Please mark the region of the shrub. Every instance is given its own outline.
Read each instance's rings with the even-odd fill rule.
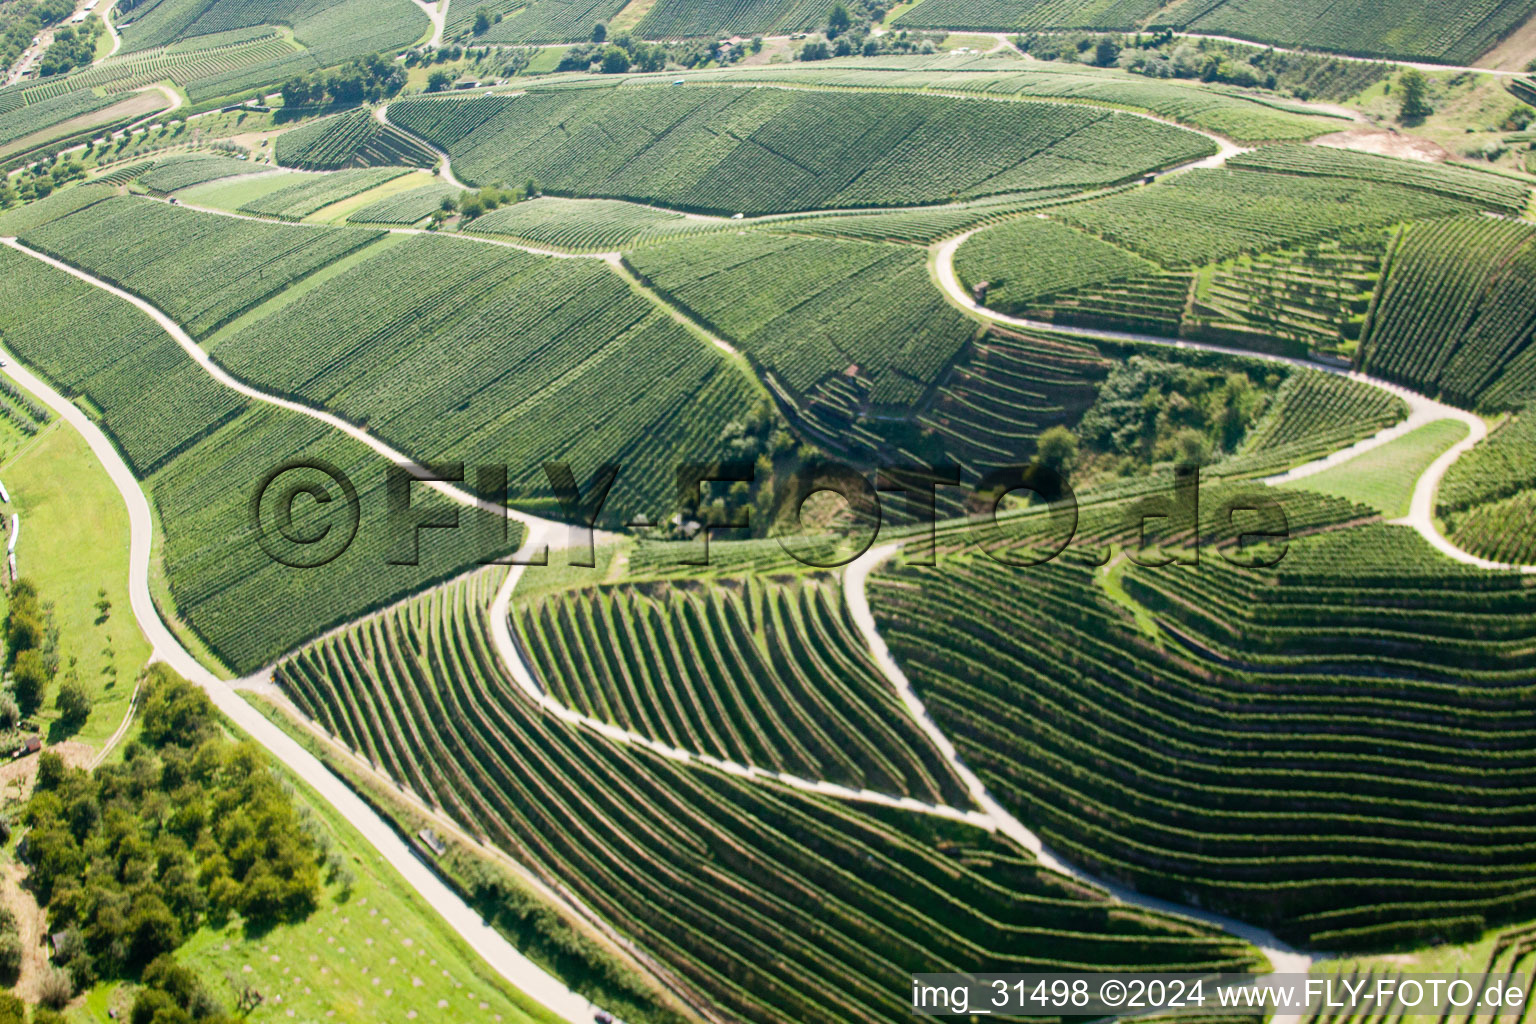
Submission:
[[[50,968],[44,975],[39,984],[39,1000],[42,1006],[55,1010],[59,1010],[65,1007],[74,994],[73,979],[67,971],[57,968]]]
[[[77,729],[85,723],[92,708],[91,698],[83,685],[77,680],[72,679],[61,684],[56,700],[56,706],[61,714],[61,721],[67,728]]]

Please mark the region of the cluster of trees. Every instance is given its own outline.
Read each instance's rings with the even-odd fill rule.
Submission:
[[[1217,40],[1178,38],[1169,29],[1132,35],[1076,33],[1035,33],[1016,36],[1014,42],[1022,51],[1040,59],[1080,63],[1101,67],[1114,67],[1155,78],[1189,79],[1288,92],[1300,98],[1344,98],[1388,76],[1391,64],[1373,64],[1308,54],[1285,53],[1270,49]]]
[[[9,68],[31,44],[31,40],[46,27],[57,23],[73,13],[75,5],[74,0],[19,0],[0,9],[0,68]]]
[[[206,920],[219,921],[239,913],[251,927],[304,919],[319,903],[325,840],[318,827],[297,812],[261,750],[252,742],[235,743],[225,738],[207,695],[160,663],[147,669],[141,736],[126,747],[123,762],[87,771],[69,768],[51,751],[40,755],[35,791],[23,810],[31,885],[48,912],[50,933],[64,933],[56,959],[75,992],[101,978],[142,976],[146,984],[131,1019],[146,1024],[165,1024],[222,1019],[223,1012],[212,999],[195,996],[202,988],[164,959]],[[341,871],[340,858],[333,858],[332,874]]]
[[[730,536],[767,536],[778,519],[797,514],[798,509],[786,507],[795,491],[795,477],[813,466],[822,454],[813,446],[800,443],[767,398],[760,400],[745,417],[726,423],[719,437],[723,463],[753,466],[752,479],[720,480],[701,486],[698,501],[678,509],[683,522],[671,530],[672,539],[687,539],[688,521],[711,525],[748,522],[747,531]]]
[[[328,72],[293,78],[283,84],[280,89],[286,109],[324,104],[353,105],[377,101],[397,95],[406,83],[405,71],[393,60],[381,54],[375,54],[356,59]]]
[[[99,17],[91,17],[78,26],[66,26],[58,30],[48,48],[39,61],[38,72],[41,77],[56,75],[90,64],[93,59],[99,37],[105,33],[105,26]]]
[[[589,43],[574,47],[563,56],[556,71],[591,71],[613,74],[662,71],[668,67],[692,68],[712,63],[725,66],[740,60],[747,53],[760,51],[762,44],[761,37],[754,37],[750,47],[735,47],[722,40],[699,40],[680,42],[650,43],[623,32],[609,39],[605,24],[600,23],[595,26]]]
[[[825,38],[813,38],[804,44],[798,54],[799,60],[818,60],[856,55],[873,56],[890,53],[901,54],[919,53],[926,54],[937,52],[936,38],[942,38],[944,33],[929,34],[904,30],[873,35],[868,24],[855,24],[842,28],[837,27],[844,19],[838,15],[844,10],[841,5],[835,7],[829,20]]]
[[[1281,382],[1277,373],[1257,383],[1242,371],[1208,369],[1135,355],[1117,364],[1101,387],[1097,399],[1079,424],[1078,439],[1086,450],[1081,458],[1123,475],[1151,464],[1171,462],[1204,466],[1219,454],[1234,452],[1268,406],[1270,392]]]

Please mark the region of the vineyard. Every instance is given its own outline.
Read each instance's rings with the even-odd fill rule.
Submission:
[[[1153,273],[1159,267],[1129,252],[1054,221],[1038,217],[1017,219],[978,233],[962,245],[955,255],[955,270],[967,291],[987,282],[986,306],[1008,313],[1021,313],[1031,308],[1036,301],[1067,290]]]
[[[1239,155],[1228,162],[1229,167],[1302,175],[1376,182],[1412,188],[1468,202],[1480,208],[1519,215],[1530,205],[1532,185],[1512,176],[1455,165],[1417,162],[1340,149],[1312,146],[1272,146]]]
[[[1405,419],[1409,412],[1403,400],[1374,386],[1345,377],[1311,370],[1293,373],[1280,386],[1263,418],[1249,433],[1240,452],[1220,468],[1225,475],[1256,475],[1279,472],[1347,447]]]
[[[773,65],[694,73],[690,81],[753,82],[864,89],[927,90],[1046,100],[1071,100],[1142,111],[1243,142],[1309,139],[1344,127],[1340,119],[1249,93],[1219,90],[1175,80],[1164,80],[1097,70],[1087,71],[1036,62],[1026,65],[1008,57],[888,56],[790,65]],[[927,0],[906,17],[916,17],[935,0]]]
[[[1037,867],[1021,849],[964,824],[892,810],[867,810],[693,767],[568,726],[537,710],[505,674],[488,637],[487,606],[496,577],[483,575],[430,594],[315,645],[278,667],[278,680],[301,707],[344,742],[487,840],[511,850],[646,948],[698,995],[746,1021],[875,1022],[907,1019],[909,972],[930,967],[974,970],[1149,965],[1239,969],[1253,960],[1249,948],[1181,923],[1110,905]]]
[[[514,615],[517,644],[552,697],[583,714],[678,748],[805,778],[958,806],[969,804],[964,788],[920,731],[870,659],[848,616],[836,578],[800,577],[787,582],[747,579],[700,584],[664,582],[568,590],[521,604]]]
[[[1536,668],[1530,653],[1536,589],[1520,578],[1453,567],[1405,528],[1373,526],[1296,540],[1276,570],[1242,570],[1210,556],[1197,571],[1131,567],[1121,582],[1131,601],[1156,624],[1155,640],[1111,597],[1093,568],[1064,561],[1027,570],[1030,601],[1019,602],[1020,571],[983,558],[958,557],[934,569],[895,567],[873,578],[871,603],[884,636],[938,722],[989,788],[1065,857],[1169,898],[1217,907],[1276,927],[1283,936],[1321,948],[1375,947],[1465,932],[1467,919],[1529,917],[1536,834],[1513,803],[1536,782],[1525,739],[1534,723],[1524,693]]]
[[[720,230],[726,223],[712,219],[691,218],[678,213],[612,200],[578,200],[541,197],[501,208],[475,220],[468,227],[472,232],[511,237],[535,245],[571,252],[591,252],[612,251],[705,231]]]
[[[23,242],[149,300],[196,337],[204,337],[304,276],[381,237],[379,233],[356,229],[295,228],[196,212],[146,198],[124,197],[102,202],[21,234]]]
[[[746,354],[763,371],[794,393],[803,395],[834,374],[866,382],[869,402],[875,406],[905,410],[916,404],[975,333],[975,325],[948,304],[930,282],[922,252],[906,247],[749,233],[709,235],[671,245],[642,247],[625,254],[626,263],[650,284]]]
[[[1470,203],[1391,184],[1219,169],[1192,171],[1156,185],[1062,208],[1057,218],[1169,267],[1197,266],[1287,247],[1301,246],[1339,234],[1424,218],[1471,212]]]
[[[412,225],[422,221],[441,208],[444,198],[461,196],[462,191],[444,183],[434,183],[383,198],[350,214],[347,219],[350,224]]]
[[[631,200],[711,213],[752,214],[840,207],[922,204],[1029,189],[1110,184],[1213,153],[1210,142],[1188,132],[1125,114],[1071,104],[985,102],[916,95],[688,86],[663,90],[613,87],[534,91],[521,96],[395,101],[388,110],[392,121],[452,154],[456,174],[472,182],[520,181],[531,174],[551,193]]]
[[[1364,347],[1363,367],[1368,371],[1460,405],[1481,405],[1496,409],[1516,408],[1536,396],[1536,345],[1532,344],[1536,321],[1536,229],[1527,223],[1482,217],[1469,217],[1407,227],[1389,255],[1389,268]]]
[[[1490,560],[1515,564],[1536,564],[1536,458],[1536,416],[1523,410],[1454,464],[1443,481],[1437,499],[1437,515],[1445,522],[1448,536],[1463,549]]]
[[[155,162],[152,169],[138,176],[139,183],[152,193],[164,195],[202,183],[245,174],[258,173],[259,169],[249,161],[223,157],[188,154],[164,158]]]
[[[647,39],[667,39],[697,37],[727,38],[733,35],[776,34],[811,31],[825,25],[832,6],[827,0],[774,0],[766,3],[759,0],[731,0],[727,3],[704,3],[699,0],[657,0],[636,28],[636,34]]]
[[[68,394],[87,398],[148,490],[164,532],[163,565],[178,614],[227,665],[240,672],[251,671],[325,629],[515,547],[518,529],[505,544],[487,545],[487,531],[474,529],[474,513],[465,510],[466,528],[424,546],[419,566],[388,565],[391,532],[386,526],[386,463],[361,445],[300,414],[252,406],[197,367],[170,336],[130,304],[21,254],[0,248],[0,330],[10,348]],[[362,517],[356,541],[341,557],[319,569],[292,569],[278,562],[250,539],[250,494],[264,475],[300,456],[338,466],[356,484]],[[430,511],[445,502],[418,488],[412,500]],[[314,529],[312,521],[295,517],[298,531]],[[305,599],[319,591],[327,594],[324,602]]]
[[[589,39],[594,25],[611,21],[624,7],[624,0],[533,0],[476,38],[483,42],[511,44],[581,41]]]
[[[767,218],[759,222],[782,232],[866,241],[928,245],[969,228],[1006,220],[1024,212],[1054,205],[1062,199],[1078,192],[1075,188],[1065,187],[1015,195],[1006,195],[968,202],[896,211],[801,215]]]
[[[438,157],[404,132],[380,122],[369,110],[363,109],[322,119],[278,136],[275,148],[276,161],[285,166],[319,170],[397,165],[431,168],[436,166]]]
[[[294,184],[251,200],[240,208],[243,212],[289,220],[301,220],[329,206],[365,192],[410,172],[409,167],[382,167],[344,171],[308,177]]]
[[[1150,23],[1215,35],[1232,36],[1267,44],[1372,57],[1392,57],[1471,64],[1530,16],[1529,6],[1516,0],[1482,0],[1451,6],[1432,0],[1348,0],[1339,3],[1332,0],[1202,0],[1170,6],[1162,0],[928,0],[897,20],[898,27],[967,29],[993,31],[1081,28],[1129,32],[1146,27]]]
[[[582,485],[604,463],[623,467],[603,514],[617,524],[640,511],[655,519],[674,501],[678,463],[724,457],[731,421],[744,418],[758,399],[748,378],[627,285],[600,260],[555,260],[462,239],[426,235],[408,238],[314,286],[297,300],[217,343],[213,352],[234,373],[260,387],[339,413],[421,461],[509,466],[511,499],[518,504],[559,516],[544,464],[568,462]],[[308,235],[307,229],[285,228],[290,234]]]
[[[113,105],[120,97],[96,94],[89,91],[67,93],[51,98],[40,98],[0,114],[0,148],[74,118],[100,111]]]

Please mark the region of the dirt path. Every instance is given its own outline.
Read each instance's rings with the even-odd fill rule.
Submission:
[[[17,982],[13,990],[17,996],[30,1003],[38,1003],[41,981],[50,963],[44,943],[46,934],[46,914],[30,891],[22,885],[27,873],[22,866],[13,861],[0,865],[0,900],[15,917],[21,943],[22,963]]]
[[[1443,163],[1452,159],[1452,154],[1437,144],[1422,138],[1372,126],[1360,126],[1343,131],[1321,136],[1313,140],[1312,145],[1340,149],[1345,149],[1424,162]]]

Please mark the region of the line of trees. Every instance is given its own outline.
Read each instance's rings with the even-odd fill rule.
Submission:
[[[352,105],[378,101],[398,94],[406,83],[406,72],[393,60],[381,54],[355,59],[331,71],[292,78],[282,85],[280,89],[286,109],[325,104]]]

